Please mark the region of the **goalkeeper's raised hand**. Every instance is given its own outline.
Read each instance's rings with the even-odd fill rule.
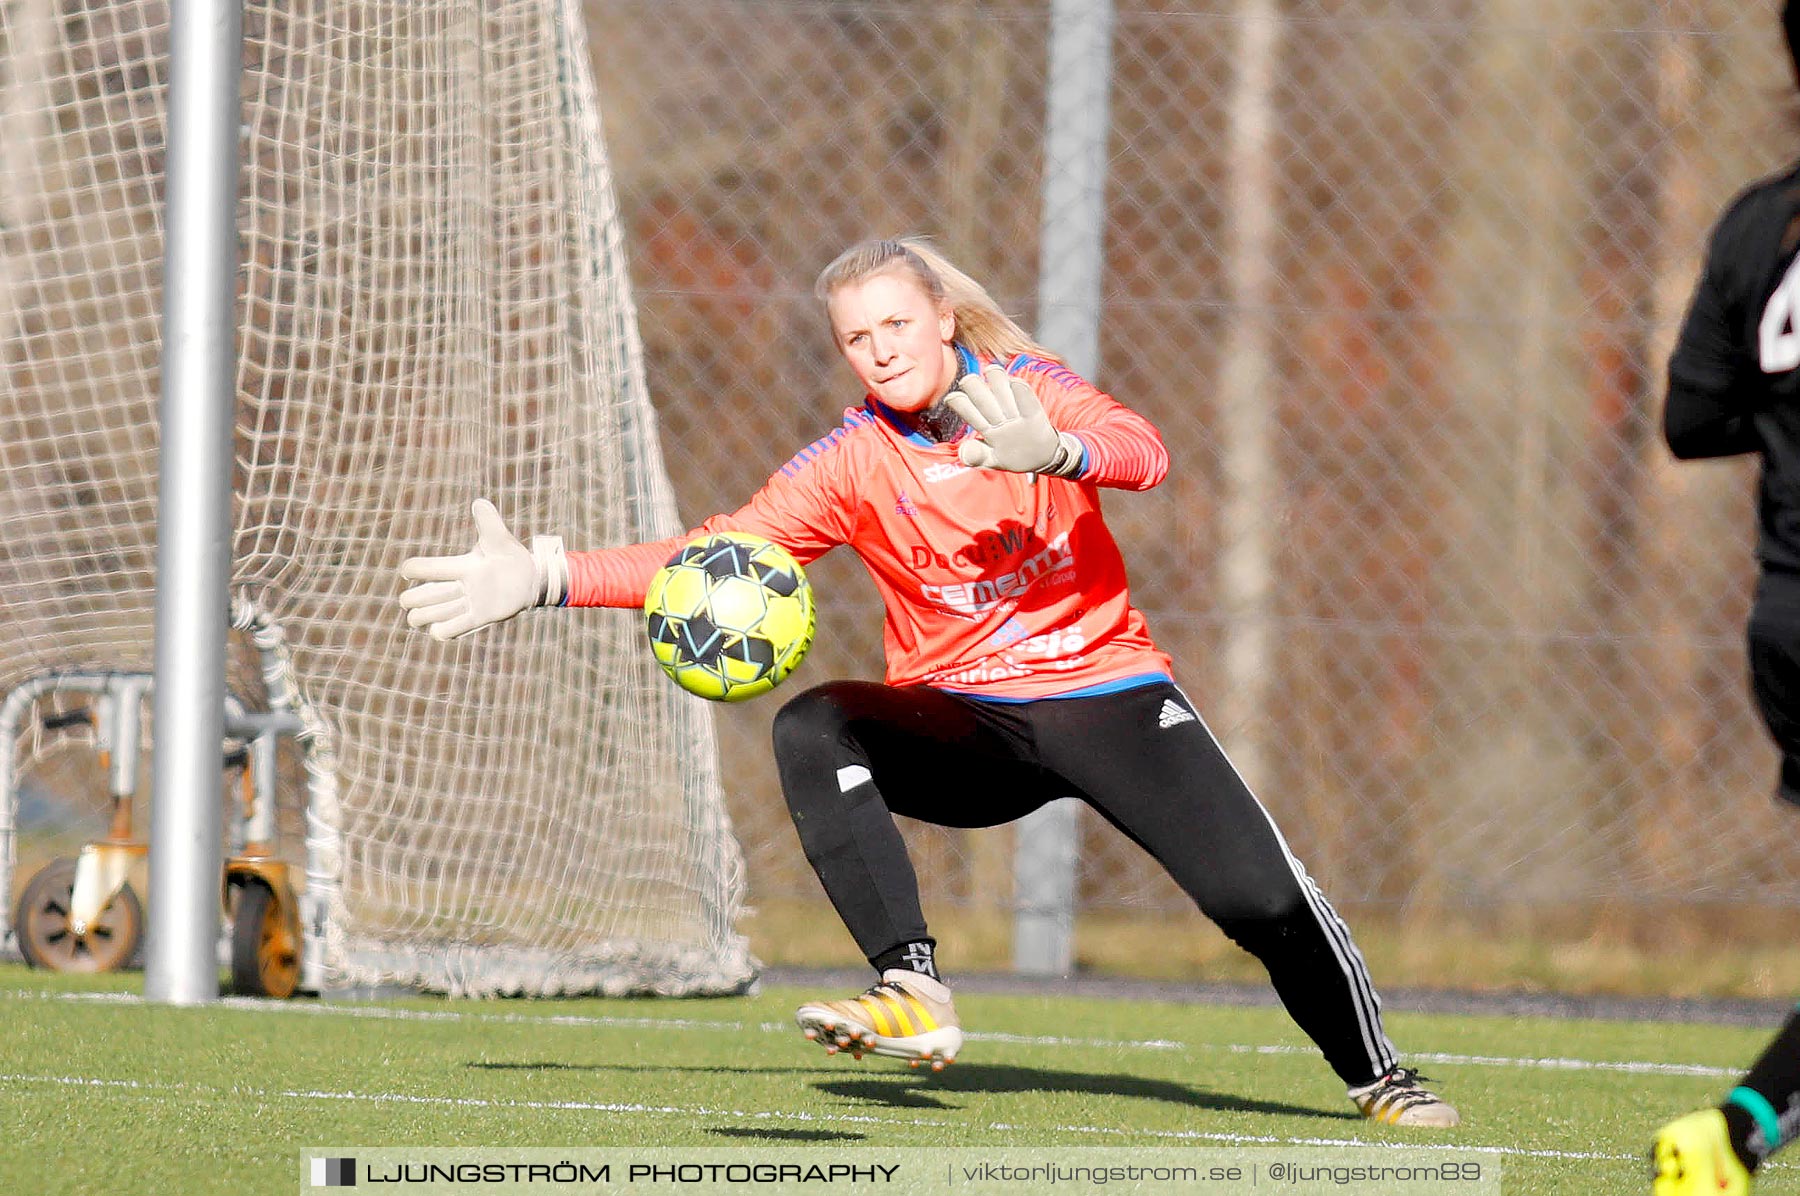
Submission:
[[[567,561],[560,536],[535,536],[529,548],[508,530],[492,502],[479,498],[471,506],[478,539],[472,551],[457,555],[412,557],[400,566],[401,577],[415,583],[399,596],[410,626],[427,630],[434,638],[447,641],[511,618],[528,607],[560,604],[567,590],[568,578]]]
[[[943,401],[974,430],[977,436],[964,439],[959,446],[959,458],[965,466],[1070,477],[1079,470],[1083,456],[1082,446],[1070,434],[1057,431],[1050,423],[1034,391],[1025,381],[1009,376],[1001,366],[989,365],[979,374],[967,374]]]

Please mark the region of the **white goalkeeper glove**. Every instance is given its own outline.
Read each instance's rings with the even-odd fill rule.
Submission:
[[[989,365],[979,374],[965,375],[943,402],[974,429],[976,436],[963,439],[959,447],[959,459],[967,466],[1025,473],[1042,473],[1070,477],[1080,468],[1083,454],[1081,445],[1069,433],[1057,431],[1050,423],[1034,391],[1025,381],[1009,376],[1001,366]]]
[[[479,498],[470,507],[478,533],[475,547],[465,554],[408,558],[399,568],[402,578],[418,583],[403,591],[399,600],[410,626],[425,629],[436,639],[447,641],[511,618],[528,607],[559,604],[568,590],[568,566],[561,537],[536,535],[528,548],[508,530],[492,502]]]

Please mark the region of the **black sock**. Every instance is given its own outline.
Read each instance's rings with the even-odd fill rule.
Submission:
[[[1733,1149],[1747,1169],[1754,1171],[1766,1157],[1782,1147],[1792,1136],[1796,1109],[1800,1107],[1800,1010],[1792,1015],[1721,1107],[1725,1115]]]
[[[895,946],[869,960],[879,973],[892,969],[906,970],[925,975],[935,980],[939,978],[935,965],[935,940],[928,938]]]
[[[1761,1161],[1746,1143],[1756,1127],[1755,1120],[1745,1108],[1735,1102],[1729,1101],[1720,1107],[1726,1122],[1729,1141],[1734,1153],[1747,1170],[1754,1171]]]

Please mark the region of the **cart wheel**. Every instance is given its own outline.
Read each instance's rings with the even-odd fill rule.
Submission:
[[[114,970],[132,958],[141,937],[143,925],[142,905],[129,884],[122,886],[83,935],[75,934],[70,924],[69,915],[76,872],[76,860],[62,857],[43,867],[27,885],[20,898],[15,921],[21,954],[30,966],[63,972],[92,973]]]
[[[293,902],[279,903],[266,883],[251,878],[238,885],[232,925],[231,973],[234,993],[286,998],[294,993],[299,979],[300,937],[296,918],[282,913],[293,908]]]

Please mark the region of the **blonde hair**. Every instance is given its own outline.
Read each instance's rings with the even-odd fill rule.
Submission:
[[[953,314],[956,340],[978,356],[1005,363],[1021,352],[1061,363],[1062,359],[1032,338],[1021,326],[1003,312],[984,287],[955,266],[923,237],[867,240],[848,248],[822,270],[815,284],[815,297],[826,304],[838,290],[885,272],[901,272],[913,278],[935,302],[947,304]]]

